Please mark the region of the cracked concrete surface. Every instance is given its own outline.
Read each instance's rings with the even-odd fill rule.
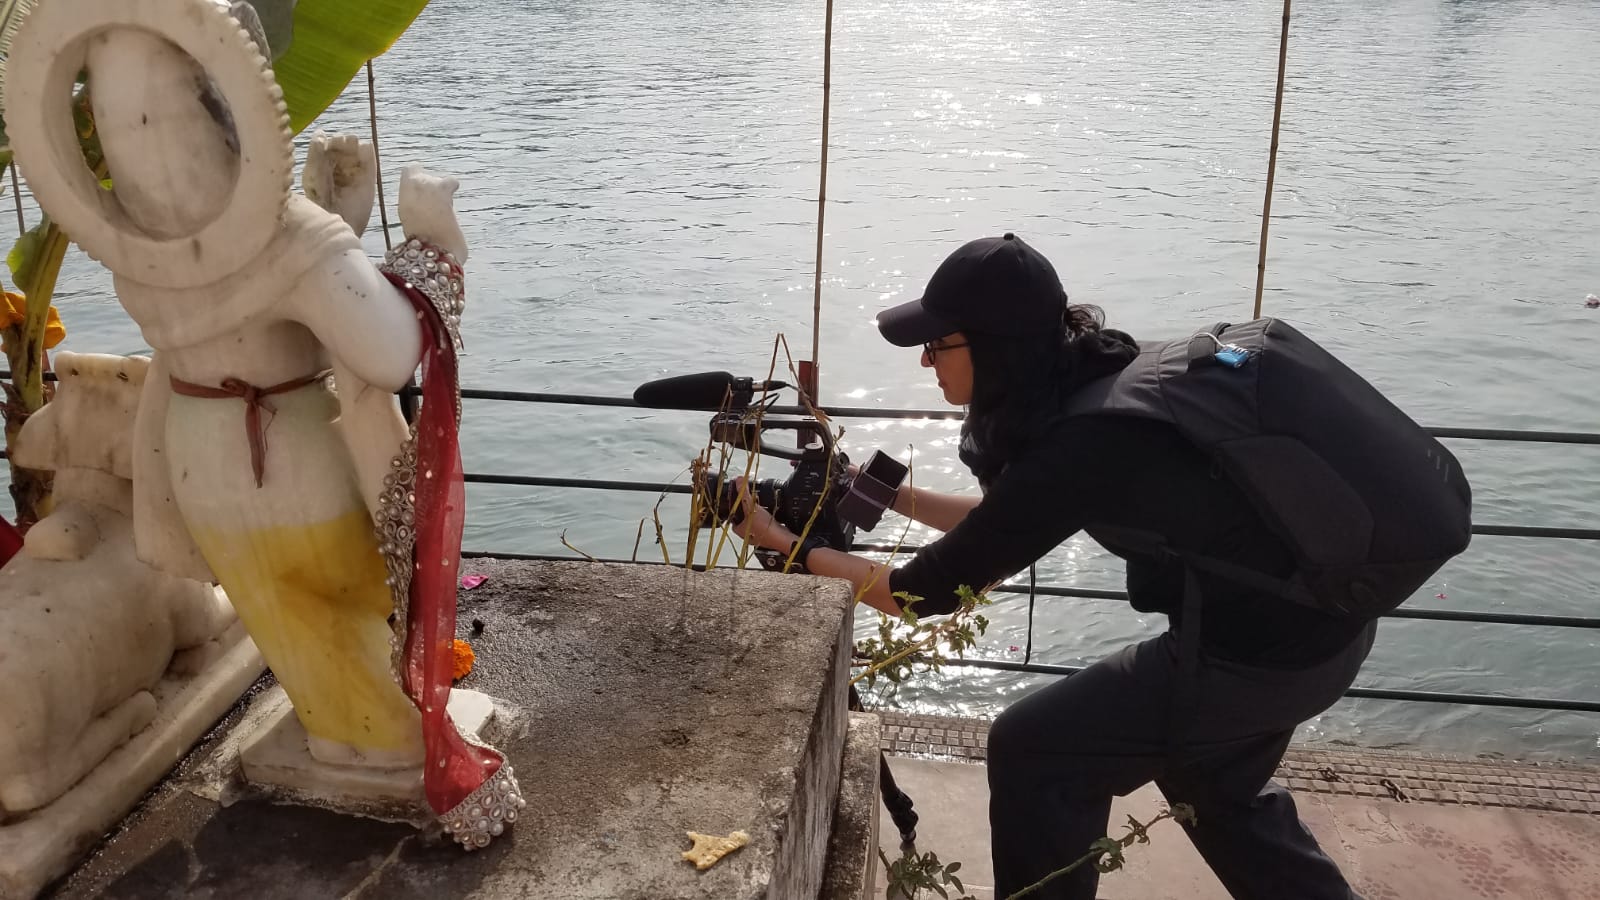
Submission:
[[[462,685],[504,702],[487,737],[510,755],[530,805],[516,827],[485,850],[470,854],[413,828],[243,796],[216,754],[238,747],[225,733],[200,750],[65,882],[54,886],[57,897],[356,898],[524,897],[581,900],[784,900],[818,895],[845,745],[849,591],[843,582],[749,571],[699,574],[661,567],[472,560],[463,572],[488,575],[485,585],[461,595],[459,633],[476,647],[477,669]],[[686,831],[722,833],[747,830],[752,843],[703,873],[681,860]]]

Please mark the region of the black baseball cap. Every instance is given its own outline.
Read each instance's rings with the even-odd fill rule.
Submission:
[[[1043,255],[1009,231],[1001,236],[972,240],[948,256],[932,275],[922,297],[879,313],[877,323],[881,333],[891,344],[906,347],[917,346],[958,331],[1005,336],[1021,336],[1061,327],[1068,297],[1053,266]]]

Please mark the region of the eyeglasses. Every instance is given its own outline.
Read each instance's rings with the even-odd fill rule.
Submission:
[[[962,348],[969,346],[969,342],[966,342],[936,346],[933,342],[923,344],[924,352],[927,356],[930,362],[933,362],[938,352]]]

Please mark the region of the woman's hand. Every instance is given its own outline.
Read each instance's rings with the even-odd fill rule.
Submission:
[[[898,618],[901,614],[901,606],[892,596],[888,569],[851,554],[820,547],[807,557],[806,568],[811,574],[848,580],[854,587],[857,599],[887,615]],[[788,552],[798,538],[755,502],[749,493],[747,480],[740,476],[735,481],[741,519],[733,526],[736,532],[761,548],[784,553]]]
[[[735,480],[741,517],[734,526],[736,532],[752,543],[765,549],[787,552],[796,540],[796,536],[774,518],[768,511],[756,504],[749,492],[747,479],[740,477]]]

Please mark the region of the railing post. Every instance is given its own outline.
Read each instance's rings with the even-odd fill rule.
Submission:
[[[797,364],[800,381],[799,386],[814,405],[819,404],[820,400],[817,394],[817,367],[814,361],[802,359]]]

